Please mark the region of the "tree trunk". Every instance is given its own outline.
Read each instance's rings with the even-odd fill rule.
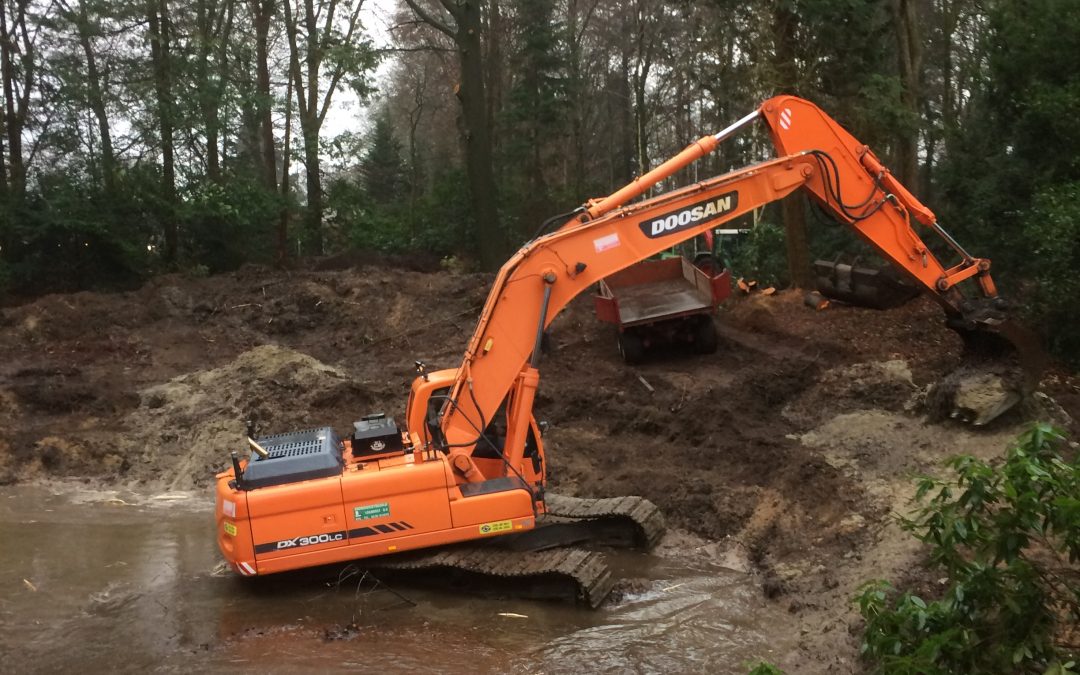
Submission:
[[[609,100],[614,108],[612,118],[616,127],[614,142],[613,170],[610,177],[609,189],[614,190],[628,183],[633,179],[635,162],[635,136],[628,55],[624,51],[618,71],[611,74],[611,81]]]
[[[218,47],[216,80],[214,84],[216,93],[210,117],[207,121],[208,146],[212,146],[214,161],[217,167],[218,180],[221,180],[222,166],[226,163],[225,154],[225,148],[227,141],[227,137],[223,132],[220,122],[220,108],[223,99],[226,83],[230,77],[229,64],[230,44],[235,16],[235,0],[224,0],[227,4],[225,22],[218,37],[217,48]]]
[[[503,105],[504,57],[502,50],[502,41],[504,28],[501,7],[499,0],[489,0],[487,41],[488,51],[485,59],[487,67],[487,117],[491,122],[491,142],[493,149],[499,146],[498,130],[495,120],[499,119],[499,115]]]
[[[579,9],[577,0],[570,0],[567,7],[566,31],[568,50],[567,62],[568,78],[570,140],[571,142],[569,164],[570,162],[569,179],[571,193],[575,198],[584,199],[585,177],[585,106],[590,103],[586,100],[582,71],[582,45],[579,36]]]
[[[271,83],[268,63],[269,55],[268,39],[271,19],[274,11],[273,0],[253,0],[252,7],[255,22],[256,40],[256,112],[259,128],[259,155],[264,185],[271,192],[277,192],[276,167],[276,157],[274,145],[273,125],[271,105],[272,101]]]
[[[480,36],[480,9],[477,2],[461,3],[455,40],[458,46],[461,71],[461,84],[458,93],[462,108],[463,123],[465,131],[466,165],[470,188],[470,196],[477,228],[475,237],[481,265],[488,270],[497,269],[504,261],[507,245],[501,227],[497,210],[497,191],[493,168],[493,151],[485,99],[484,72]]]
[[[292,95],[293,83],[292,79],[288,78],[285,101],[286,109],[282,159],[281,191],[280,189],[281,203],[277,232],[277,263],[280,268],[286,268],[289,257],[288,244],[288,232],[290,217],[290,170],[292,119]]]
[[[781,201],[781,209],[785,230],[785,244],[790,280],[793,286],[800,289],[810,288],[814,283],[814,277],[810,262],[809,243],[806,220],[804,198],[800,190]],[[798,93],[798,73],[795,54],[795,30],[798,18],[787,3],[778,0],[774,0],[772,23],[774,43],[774,67],[778,80],[779,92]]]
[[[782,214],[785,225],[785,246],[791,283],[795,288],[804,289],[812,288],[815,284],[810,258],[809,241],[806,222],[805,197],[801,191],[797,191],[781,201]]]
[[[101,143],[101,156],[102,184],[105,191],[111,195],[115,188],[115,173],[116,165],[110,126],[102,92],[101,79],[89,31],[89,21],[85,3],[79,2],[78,28],[79,38],[86,62],[87,74],[88,104],[96,119]]]
[[[307,209],[305,213],[305,226],[309,252],[315,255],[322,255],[324,247],[322,227],[323,199],[321,177],[321,158],[319,154],[319,139],[321,124],[319,117],[319,76],[322,53],[317,26],[317,18],[313,0],[305,0],[305,16],[307,44],[306,58],[307,72],[306,88],[307,100],[306,110],[301,112],[301,124],[304,140],[307,198]]]
[[[0,107],[0,208],[5,207],[7,198],[9,194],[9,184],[5,148],[5,140],[7,132],[7,118],[6,107]],[[5,65],[7,57],[7,40],[2,37],[7,35],[6,17],[2,5],[0,5],[0,89],[3,93],[4,99],[8,101],[7,88],[8,70]],[[6,225],[10,219],[5,217],[0,220],[0,226]],[[2,241],[5,253],[9,249],[6,241]],[[1,257],[4,252],[0,252]]]
[[[4,140],[5,134],[4,113],[0,109],[0,209],[4,206],[9,192],[8,177],[5,156],[5,145]]]
[[[635,153],[638,175],[644,175],[650,169],[647,140],[647,128],[645,92],[645,78],[637,77],[634,84]]]
[[[178,238],[177,215],[174,208],[176,199],[173,135],[174,128],[170,65],[170,22],[168,10],[168,0],[148,0],[147,15],[150,34],[151,52],[158,111],[162,156],[162,185],[164,199],[170,207],[164,218],[164,229],[165,241],[164,258],[167,263],[175,263],[178,252]]]
[[[418,128],[424,114],[428,73],[425,65],[419,76],[413,79],[413,105],[408,112],[409,199],[409,207],[408,212],[410,239],[416,241],[416,206],[419,199],[421,190],[420,181],[420,165],[418,141]]]
[[[901,97],[903,104],[912,120],[910,128],[902,129],[898,135],[896,173],[901,182],[916,189],[918,178],[918,121],[920,117],[920,79],[922,55],[922,48],[919,40],[916,8],[914,0],[892,0],[892,6],[898,49],[899,70],[903,87]]]
[[[942,3],[942,73],[942,100],[941,104],[942,116],[943,138],[946,157],[956,130],[956,111],[954,69],[954,52],[953,41],[957,26],[958,18],[954,3],[947,0]]]
[[[324,247],[322,229],[323,198],[320,171],[319,142],[318,130],[312,130],[310,124],[305,124],[301,119],[301,124],[305,156],[307,203],[304,220],[308,253],[314,255],[321,255]]]
[[[210,180],[220,183],[222,179],[221,173],[219,140],[220,130],[219,111],[221,102],[224,79],[226,75],[224,63],[227,57],[226,47],[231,31],[233,16],[233,0],[223,0],[224,5],[219,5],[219,0],[196,0],[196,24],[199,40],[195,74],[198,85],[199,107],[201,113],[206,144],[206,174]],[[219,6],[223,13],[218,21]]]
[[[22,134],[25,118],[19,108],[15,93],[15,82],[16,74],[13,60],[14,40],[9,33],[7,22],[7,8],[0,6],[0,77],[3,81],[3,91],[6,104],[4,126],[7,133],[8,159],[8,183],[11,194],[18,198],[22,195],[25,185],[25,180],[22,150]],[[14,33],[15,27],[11,26],[11,32]],[[27,87],[27,83],[23,82],[23,88]]]

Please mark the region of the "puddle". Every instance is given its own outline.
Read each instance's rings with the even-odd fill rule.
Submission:
[[[474,597],[395,584],[391,592],[355,574],[336,584],[341,567],[249,580],[220,571],[208,495],[146,496],[122,492],[17,486],[0,489],[0,539],[4,550],[0,570],[0,653],[5,655],[2,669],[20,672],[58,670],[188,672],[211,669],[235,672],[351,671],[507,673],[678,672],[743,673],[745,661],[758,658],[776,660],[792,646],[767,643],[786,614],[765,602],[758,587],[744,574],[718,565],[707,557],[665,549],[665,557],[623,552],[609,554],[617,577],[634,580],[617,601],[594,612],[556,603]]]

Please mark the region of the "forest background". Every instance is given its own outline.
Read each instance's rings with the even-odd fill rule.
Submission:
[[[376,30],[364,0],[0,0],[0,292],[8,302],[43,293],[132,287],[161,272],[218,273],[251,262],[289,267],[356,251],[396,253],[401,261],[450,259],[493,270],[548,217],[615,190],[704,134],[720,130],[778,92],[810,98],[872,148],[971,252],[992,259],[998,280],[1060,355],[1080,355],[1080,48],[1080,5],[1070,0],[382,0],[375,7],[386,22]],[[800,196],[745,217],[746,234],[729,243],[724,255],[739,274],[781,284],[809,285],[812,258],[873,260],[874,255]],[[740,137],[656,189],[661,191],[772,156],[769,141],[760,133]],[[342,97],[362,102],[349,112]]]

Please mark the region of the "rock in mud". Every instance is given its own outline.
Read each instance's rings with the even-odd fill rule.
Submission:
[[[929,419],[935,421],[951,418],[977,426],[984,426],[1016,406],[1023,399],[1022,390],[1016,374],[1006,370],[985,370],[974,367],[962,367],[952,372],[930,388],[926,398],[926,407]]]

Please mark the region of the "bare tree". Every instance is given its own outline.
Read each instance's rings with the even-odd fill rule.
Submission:
[[[486,86],[480,3],[473,0],[438,0],[441,10],[425,6],[418,0],[405,1],[421,21],[449,37],[456,47],[460,68],[460,84],[456,92],[461,106],[466,166],[473,214],[476,224],[476,240],[481,264],[488,269],[495,269],[502,263],[507,246],[497,210],[497,187],[494,175],[493,150]]]
[[[37,81],[36,41],[42,17],[30,17],[30,0],[4,0],[0,5],[0,74],[5,102],[3,120],[3,128],[7,136],[7,167],[0,169],[0,188],[18,198],[24,193],[26,185],[26,170],[23,151],[23,133],[27,123],[32,93]],[[0,147],[0,165],[3,165],[3,153]]]
[[[173,99],[171,35],[172,31],[168,0],[147,0],[146,13],[156,100],[162,159],[162,178],[163,194],[167,204],[176,204],[176,184],[174,146],[174,131],[175,103]],[[176,261],[178,250],[178,227],[174,211],[170,211],[165,217],[164,232],[165,237],[164,258],[169,264]]]
[[[359,16],[363,0],[282,0],[290,54],[290,73],[300,125],[306,174],[307,209],[305,215],[305,227],[309,252],[320,255],[323,251],[323,235],[322,231],[323,199],[320,152],[320,134],[334,95],[347,75],[352,77],[354,86],[361,88],[362,75],[374,64],[374,54],[366,42],[359,40]],[[344,22],[339,21],[338,9],[343,11]],[[325,91],[320,88],[324,77],[327,83]]]

